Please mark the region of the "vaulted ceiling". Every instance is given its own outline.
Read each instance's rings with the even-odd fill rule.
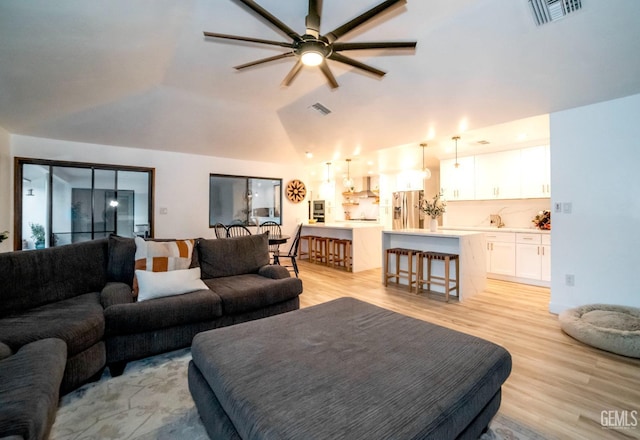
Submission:
[[[279,85],[294,63],[291,58],[238,72],[232,66],[284,52],[282,48],[204,39],[204,31],[290,41],[237,1],[229,0],[120,0],[98,1],[3,0],[0,4],[0,126],[12,133],[72,141],[173,151],[263,161],[279,161],[312,152],[318,162],[360,154],[366,156],[387,148],[428,142],[430,159],[443,155],[452,135],[583,105],[640,93],[640,25],[640,0],[582,0],[583,8],[559,21],[536,27],[527,0],[411,0],[345,36],[341,41],[417,40],[416,51],[358,51],[348,55],[389,73],[381,79],[329,60],[340,87],[332,91],[317,68],[305,67],[289,88]],[[326,33],[381,2],[377,0],[324,0],[322,28]],[[261,6],[302,34],[308,7],[306,0],[257,0]],[[317,102],[333,111],[324,117],[310,107]]]

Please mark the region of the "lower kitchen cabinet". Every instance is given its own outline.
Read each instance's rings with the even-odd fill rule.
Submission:
[[[494,233],[486,233],[487,251],[487,273],[508,276],[515,276],[516,272],[515,245],[515,233],[501,232]]]
[[[550,281],[550,255],[551,251],[549,235],[522,233],[516,233],[516,277],[545,281]]]

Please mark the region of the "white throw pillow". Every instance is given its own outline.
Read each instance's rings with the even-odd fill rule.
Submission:
[[[201,274],[199,266],[195,268],[180,270],[174,270],[166,272],[155,272],[140,270],[135,271],[139,286],[138,301],[142,301],[157,298],[187,293],[208,288],[204,282],[200,279]]]

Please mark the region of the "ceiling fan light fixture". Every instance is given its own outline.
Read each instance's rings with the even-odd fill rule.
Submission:
[[[301,56],[301,60],[304,65],[309,66],[317,66],[321,64],[324,60],[324,55],[319,51],[311,49],[304,52]]]

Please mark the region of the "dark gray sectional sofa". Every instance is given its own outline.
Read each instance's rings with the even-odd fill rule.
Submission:
[[[64,394],[101,375],[105,366],[109,366],[112,375],[120,375],[129,361],[188,346],[195,335],[202,331],[298,309],[302,284],[299,279],[291,277],[285,267],[269,265],[268,238],[265,234],[217,240],[198,239],[193,253],[192,266],[200,266],[201,277],[208,288],[184,294],[136,302],[132,294],[134,269],[135,243],[133,239],[114,236],[104,239],[41,250],[13,252],[0,254],[0,408],[0,437],[15,435],[34,439],[45,438],[53,421],[49,412],[31,412],[32,399],[38,399],[57,408],[58,392]],[[26,384],[21,369],[33,369],[32,373],[38,376],[39,357],[54,357],[60,365],[63,353],[63,375],[52,374]],[[33,418],[26,431],[17,434],[5,429],[14,416],[27,413]],[[26,363],[19,360],[26,355],[32,360]],[[40,395],[44,390],[48,397],[43,401]],[[53,342],[32,344],[46,339]],[[61,344],[67,349],[59,353]]]

